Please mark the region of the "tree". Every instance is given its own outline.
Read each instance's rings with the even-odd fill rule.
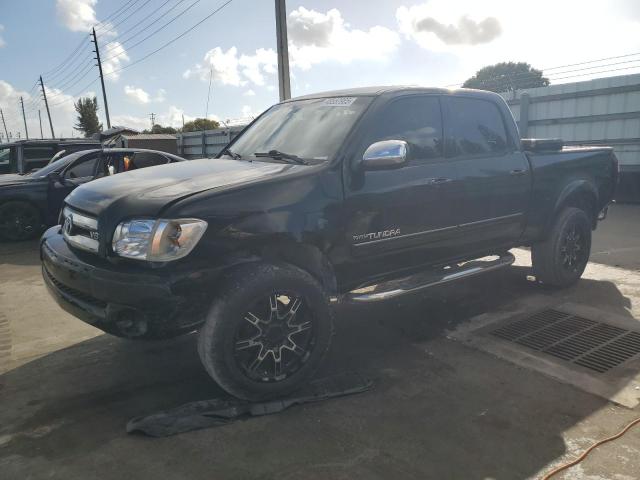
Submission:
[[[183,132],[187,132],[207,130],[217,129],[221,125],[217,121],[209,119],[201,118],[196,118],[195,120],[187,122],[184,126],[182,130]]]
[[[464,82],[463,87],[468,88],[473,88],[492,91],[497,93],[501,92],[512,91],[518,89],[531,88],[550,85],[549,79],[543,76],[541,70],[535,69],[529,64],[524,62],[503,62],[497,64],[485,67],[477,71],[475,75]]]
[[[96,96],[92,98],[89,97],[81,98],[76,102],[74,104],[76,112],[78,113],[77,122],[75,129],[83,132],[86,138],[94,134],[102,131],[102,124],[99,122],[97,114],[98,106]]]
[[[165,127],[158,124],[154,124],[151,130],[146,129],[141,133],[163,134],[173,134],[178,133],[176,129],[170,126]]]

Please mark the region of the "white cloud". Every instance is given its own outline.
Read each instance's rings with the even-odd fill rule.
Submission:
[[[292,66],[307,70],[316,64],[328,61],[335,61],[346,64],[359,60],[378,61],[387,59],[398,47],[400,43],[400,37],[396,32],[381,26],[374,26],[366,30],[353,29],[343,18],[339,10],[332,9],[324,13],[300,7],[290,13],[288,18],[289,50]]]
[[[163,102],[166,100],[166,90],[162,89],[158,89],[156,95],[153,99],[154,102],[162,103]]]
[[[214,81],[223,85],[244,86],[250,83],[261,86],[265,84],[266,76],[276,74],[277,57],[275,52],[271,49],[257,49],[254,54],[250,55],[245,54],[239,55],[236,47],[231,47],[225,52],[218,46],[205,53],[203,64],[197,64],[183,73],[183,77],[187,79],[194,77],[199,78],[203,81],[208,81],[212,71]]]
[[[254,116],[252,107],[248,105],[244,105],[241,110],[243,118],[244,117],[250,117]]]
[[[23,97],[25,104],[27,123],[30,138],[40,138],[40,129],[38,119],[38,109],[41,109],[43,132],[45,137],[50,137],[49,125],[44,105],[37,92],[32,96],[26,91],[19,90],[6,81],[0,80],[0,105],[16,105],[15,111],[9,110],[5,107],[3,111],[7,125],[7,129],[13,134],[13,138],[17,137],[18,131],[24,139],[24,125],[22,120],[21,111],[18,110],[19,98]],[[55,133],[58,138],[62,136],[69,137],[75,134],[72,128],[76,121],[76,113],[74,107],[74,100],[78,98],[63,93],[59,90],[46,87],[46,92],[49,103]],[[100,120],[104,122],[103,109],[99,98],[99,108],[98,115]],[[95,97],[95,92],[88,91],[79,96]]]
[[[256,94],[254,90],[250,89],[243,93],[243,96],[255,96]]]
[[[265,84],[265,74],[269,74],[272,75],[277,73],[277,53],[272,49],[258,48],[254,55],[242,55],[238,62],[241,67],[242,74],[256,85],[261,86]]]
[[[1,48],[7,45],[4,39],[0,35],[0,48]],[[0,33],[4,31],[4,25],[0,24]]]
[[[101,47],[101,54],[103,51],[102,65],[103,73],[107,79],[114,81],[118,80],[120,76],[119,70],[124,62],[128,62],[130,59],[125,49],[122,44],[116,41],[107,43],[103,50]]]
[[[98,21],[96,17],[95,6],[98,0],[56,0],[56,10],[58,18],[62,24],[72,31],[77,31],[88,32]]]
[[[135,103],[140,104],[148,104],[150,101],[150,95],[145,91],[141,88],[137,88],[132,86],[126,85],[124,88],[124,93],[129,99]]]
[[[158,89],[156,95],[152,97],[151,95],[142,88],[126,85],[124,88],[124,92],[127,97],[134,103],[141,105],[148,104],[152,102],[161,103],[166,100],[166,91],[163,89]]]

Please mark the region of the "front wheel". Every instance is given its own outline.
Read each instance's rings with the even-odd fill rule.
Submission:
[[[331,312],[325,295],[319,283],[309,274],[293,266],[284,265],[258,264],[244,267],[232,274],[212,303],[207,319],[199,334],[198,349],[202,363],[209,374],[227,392],[239,398],[256,401],[288,394],[303,385],[318,369],[330,345],[332,330]]]
[[[568,287],[577,282],[582,275],[589,260],[591,245],[591,222],[588,216],[583,210],[569,206],[561,212],[556,219],[548,237],[545,241],[532,245],[532,263],[534,272],[538,280],[545,284],[561,287]]]
[[[31,204],[23,201],[10,201],[0,205],[0,238],[5,240],[14,241],[21,241],[30,239],[36,236],[40,231],[42,224],[42,219],[39,210]]]

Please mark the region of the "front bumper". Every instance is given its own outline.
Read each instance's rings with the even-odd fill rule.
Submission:
[[[146,271],[126,265],[112,265],[97,258],[95,264],[69,248],[60,232],[60,226],[55,226],[46,231],[41,240],[40,249],[43,279],[50,293],[63,309],[84,321],[105,331],[119,336],[156,338],[169,337],[195,329],[203,321],[208,305],[206,300],[208,287],[202,283],[203,276],[198,272],[174,272],[164,268]]]

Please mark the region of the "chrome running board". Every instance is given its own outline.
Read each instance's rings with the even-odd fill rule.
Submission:
[[[434,286],[486,272],[509,266],[516,260],[511,253],[507,252],[502,254],[489,257],[485,257],[418,273],[408,276],[373,285],[363,287],[350,291],[342,297],[341,302],[373,302],[385,300],[407,294],[413,293]]]

